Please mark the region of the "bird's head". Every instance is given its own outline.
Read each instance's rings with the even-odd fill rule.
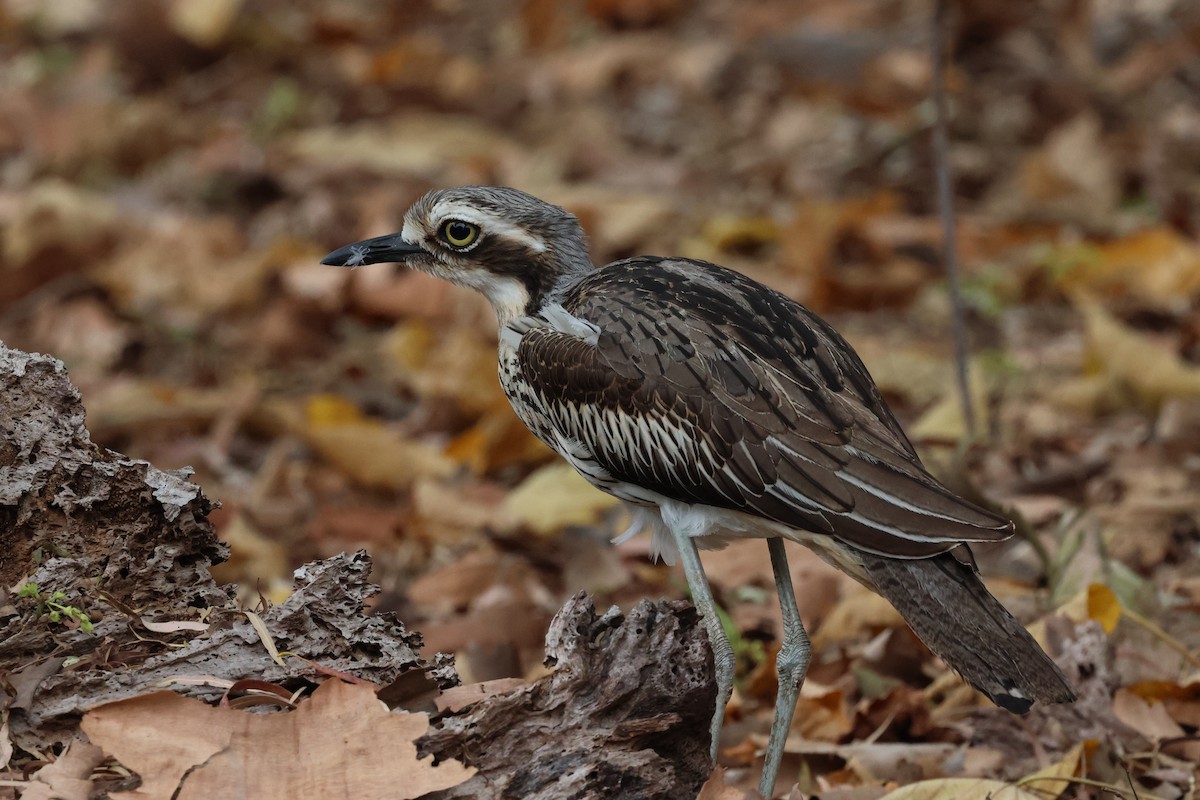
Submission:
[[[534,312],[576,277],[592,268],[583,231],[576,218],[562,209],[515,189],[479,186],[429,191],[406,214],[401,232],[361,241],[339,248],[322,259],[323,264],[352,267],[383,262],[398,262],[483,293],[491,302],[502,326],[515,317]]]

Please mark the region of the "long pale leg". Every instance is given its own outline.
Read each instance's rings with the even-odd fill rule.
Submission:
[[[701,616],[714,657],[714,668],[717,685],[717,703],[711,726],[711,756],[715,765],[725,709],[732,692],[735,664],[733,651],[716,612],[715,603],[693,538],[683,533],[671,530],[678,549],[693,602]]]
[[[790,728],[798,697],[811,658],[811,645],[799,615],[784,546],[784,540],[772,537],[768,543],[783,620],[783,642],[777,656],[778,693],[759,791],[767,800],[771,799],[782,758],[784,745]]]

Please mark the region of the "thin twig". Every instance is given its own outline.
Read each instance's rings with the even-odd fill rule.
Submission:
[[[957,377],[963,416],[968,440],[974,437],[976,431],[974,406],[969,386],[965,314],[958,272],[951,168],[949,163],[944,88],[944,32],[949,0],[935,0],[931,35],[932,87],[935,117],[933,129],[933,136],[938,203],[943,231],[943,257],[952,307],[952,331],[954,340]]]

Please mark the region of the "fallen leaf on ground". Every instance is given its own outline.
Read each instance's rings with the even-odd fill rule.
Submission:
[[[444,691],[436,698],[435,702],[439,712],[457,712],[488,697],[507,693],[528,685],[524,679],[518,678],[501,678],[468,685],[453,687]]]
[[[170,6],[168,16],[171,26],[180,36],[201,47],[214,47],[222,41],[236,18],[242,4],[241,0],[175,0]]]
[[[753,795],[725,784],[725,768],[718,767],[704,784],[695,800],[747,800]]]
[[[1082,312],[1089,345],[1089,357],[1097,370],[1111,380],[1132,390],[1140,400],[1156,407],[1166,399],[1200,394],[1200,368],[1186,363],[1179,355],[1118,320],[1097,301],[1078,295],[1074,300]]]
[[[437,175],[446,163],[469,159],[488,162],[500,159],[512,148],[511,140],[501,132],[475,119],[460,116],[410,112],[388,124],[365,122],[353,125],[310,128],[289,138],[283,148],[299,159],[320,163],[325,169],[346,170],[360,169],[399,175]]]
[[[1115,717],[1125,724],[1154,741],[1184,736],[1185,732],[1170,716],[1164,704],[1160,702],[1151,702],[1126,688],[1121,688],[1113,695],[1112,710]]]
[[[377,419],[362,415],[352,403],[334,395],[315,395],[302,408],[289,401],[276,400],[267,402],[262,410],[272,426],[280,426],[303,439],[311,447],[363,487],[405,490],[421,477],[443,477],[453,472],[453,463],[438,449],[408,436]]]
[[[1131,295],[1165,309],[1186,306],[1188,298],[1200,291],[1200,246],[1170,227],[1160,226],[1143,230],[1099,246],[1077,245],[1079,251],[1073,259],[1069,253],[1064,257],[1070,259],[1071,267],[1057,276],[1059,286],[1068,292],[1081,289],[1113,297],[1127,297]]]
[[[88,800],[93,785],[89,777],[93,770],[105,758],[101,748],[83,741],[74,741],[58,759],[37,771],[31,778],[22,795],[23,800]]]
[[[961,395],[953,385],[946,384],[946,390],[935,404],[931,407],[914,423],[908,429],[909,436],[916,442],[956,442],[969,435],[963,413]],[[975,363],[969,374],[969,385],[974,408],[986,410],[988,406],[986,376],[980,364]]]
[[[1072,779],[1083,774],[1086,767],[1085,759],[1096,749],[1097,744],[1096,740],[1085,740],[1072,748],[1058,761],[1022,779],[1020,785],[1034,791],[1051,796],[1056,796],[1069,786]]]
[[[883,800],[1045,800],[1040,796],[1000,781],[963,778],[946,778],[919,782],[903,787],[884,796]]]
[[[886,599],[864,588],[854,588],[847,592],[825,618],[812,637],[813,650],[819,651],[829,644],[838,641],[850,640],[871,632],[904,625],[903,618]]]
[[[91,740],[143,778],[139,789],[111,794],[115,800],[154,800],[225,797],[283,798],[382,797],[403,800],[457,785],[473,775],[475,770],[450,759],[434,767],[431,759],[419,760],[413,742],[429,728],[426,715],[389,712],[375,694],[375,686],[328,680],[293,712],[264,715],[213,707],[171,692],[158,692],[95,707],[86,713],[81,726]],[[378,758],[379,742],[388,742],[388,758]]]
[[[1112,634],[1121,616],[1120,602],[1112,590],[1103,584],[1091,583],[1087,589],[1062,605],[1058,610],[1075,622],[1079,623],[1089,619],[1100,623],[1106,634]]]
[[[845,761],[847,766],[861,781],[870,782],[919,778],[943,775],[950,770],[961,747],[955,744],[937,743],[858,742],[843,744],[811,741],[792,735],[785,744],[785,754],[822,757],[835,756]],[[760,744],[765,745],[766,739],[762,736]],[[759,737],[751,737],[757,743]]]
[[[567,464],[555,463],[538,469],[514,489],[505,501],[504,512],[514,525],[524,525],[539,535],[548,536],[569,525],[589,525],[595,523],[599,514],[618,505],[616,499],[597,490]]]

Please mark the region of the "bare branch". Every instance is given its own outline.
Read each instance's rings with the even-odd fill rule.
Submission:
[[[975,412],[969,384],[968,368],[968,353],[964,306],[958,271],[952,171],[949,161],[944,84],[944,32],[949,0],[935,0],[931,34],[932,92],[935,109],[933,137],[938,203],[943,231],[943,256],[952,308],[952,332],[954,340],[957,380],[965,427],[969,439],[976,434]]]

